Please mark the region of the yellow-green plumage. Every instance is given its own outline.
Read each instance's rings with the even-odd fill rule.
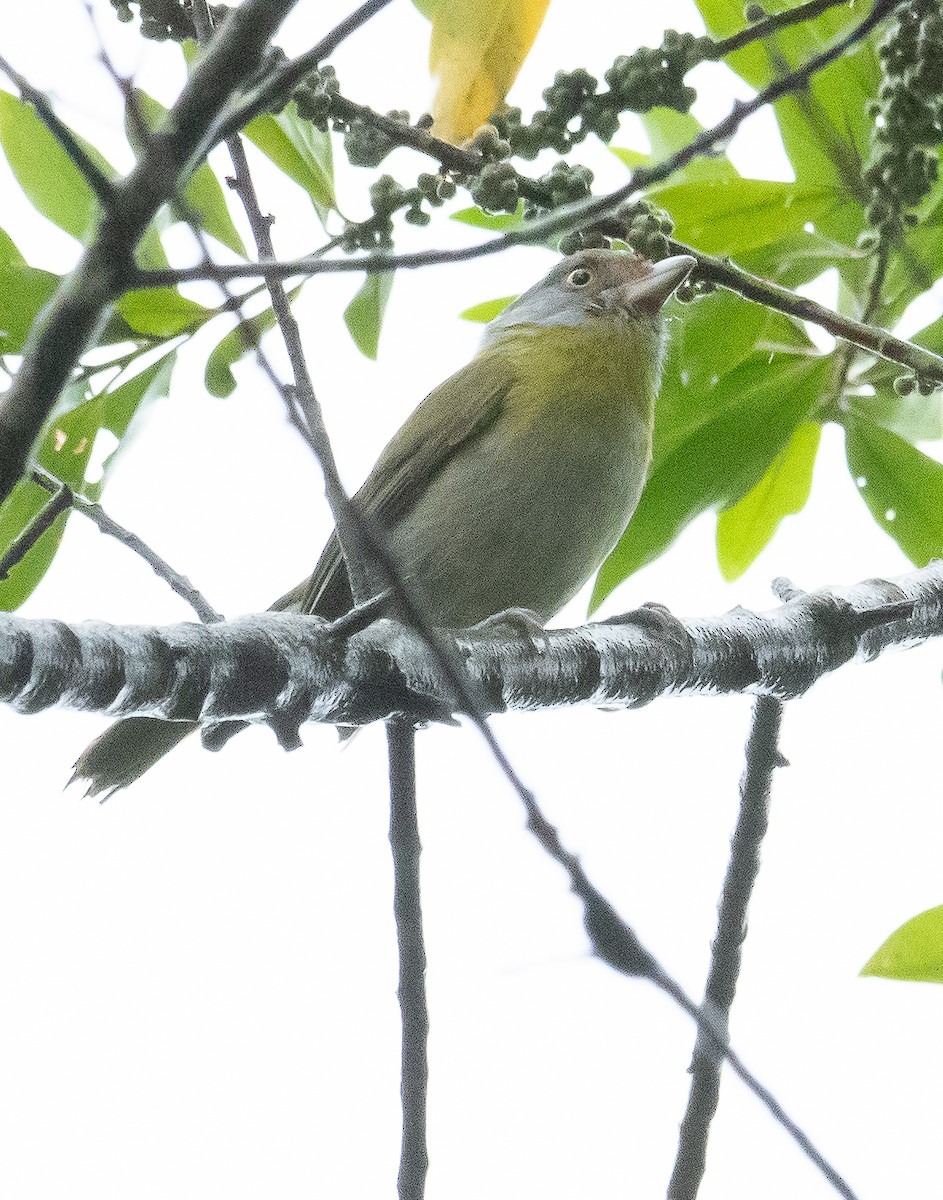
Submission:
[[[385,534],[394,561],[435,624],[455,628],[469,626],[511,607],[530,609],[545,622],[571,598],[617,542],[638,502],[650,460],[653,415],[663,352],[660,307],[691,267],[692,259],[674,258],[656,266],[634,257],[609,251],[585,251],[564,260],[493,323],[476,358],[432,392],[393,437],[356,498]],[[73,777],[89,779],[91,793],[128,784],[195,727],[134,717],[112,727],[82,754]],[[350,590],[336,538],[332,535],[311,577],[273,606],[335,618],[350,607]]]

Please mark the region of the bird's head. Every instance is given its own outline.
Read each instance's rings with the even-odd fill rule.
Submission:
[[[564,258],[540,281],[519,297],[489,324],[483,344],[488,346],[509,330],[523,327],[581,326],[586,322],[604,321],[618,328],[640,323],[657,324],[662,306],[694,266],[695,260],[687,255],[673,256],[654,263],[631,253],[598,249],[587,249]]]

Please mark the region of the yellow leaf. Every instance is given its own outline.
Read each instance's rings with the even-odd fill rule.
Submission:
[[[548,7],[549,0],[438,0],[433,11],[429,69],[439,83],[432,108],[435,135],[456,144],[470,137],[502,103],[533,43]]]

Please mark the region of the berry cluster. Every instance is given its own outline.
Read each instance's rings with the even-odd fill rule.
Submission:
[[[356,166],[367,167],[377,167],[397,145],[395,139],[371,121],[356,116],[347,121],[336,117],[333,122],[335,130],[343,133],[344,137],[345,152],[350,163]],[[409,125],[409,113],[403,110],[393,110],[386,114],[388,120],[398,124]]]
[[[914,214],[907,212],[930,192],[938,177],[938,160],[935,148],[943,139],[943,18],[937,0],[916,0],[899,11],[896,20],[879,50],[884,75],[877,99],[868,108],[874,120],[871,154],[863,175],[872,192],[866,215],[871,230],[863,235],[862,244],[872,249],[880,238],[917,223]]]
[[[333,98],[339,91],[339,85],[334,68],[328,64],[311,72],[295,90],[294,97],[299,115],[304,119],[308,120],[317,128],[323,132],[327,131],[330,112]]]
[[[688,111],[696,96],[695,90],[683,84],[685,75],[694,66],[712,55],[713,41],[669,29],[659,49],[641,48],[630,56],[619,56],[604,75],[609,91],[598,92],[598,80],[582,67],[570,72],[557,72],[553,84],[543,92],[545,108],[535,113],[530,123],[524,123],[520,108],[506,108],[491,118],[501,136],[509,142],[514,155],[531,161],[543,149],[549,148],[563,155],[593,132],[607,143],[618,129],[620,114],[627,111],[646,112],[657,106],[667,106],[682,112]]]
[[[874,122],[870,157],[862,175],[871,193],[865,214],[870,228],[860,236],[859,246],[871,250],[917,225],[919,217],[911,210],[926,197],[937,181],[939,165],[936,147],[943,141],[943,18],[937,0],[914,0],[898,12],[894,23],[879,50],[884,75],[877,98],[867,109]],[[898,376],[893,387],[903,397],[915,391],[926,397],[938,386],[932,381],[911,374]]]
[[[548,172],[539,178],[536,182],[542,193],[539,203],[529,199],[525,205],[525,218],[536,216],[541,210],[554,209],[590,197],[593,178],[593,172],[586,166],[579,164],[571,164],[561,160],[556,162]]]
[[[389,175],[383,175],[370,186],[369,193],[372,215],[363,222],[348,222],[340,239],[340,247],[347,252],[383,250],[388,252],[393,246],[393,214],[405,208],[404,219],[408,223],[420,226],[427,225],[431,219],[430,214],[422,207],[424,203],[436,208],[455,195],[456,184],[448,175],[425,173],[419,175],[416,186],[406,189]]]
[[[196,39],[196,34],[187,0],[133,0],[139,10],[142,36],[157,41]],[[110,0],[119,20],[126,23],[134,19],[129,0]],[[230,9],[225,5],[210,5],[210,12],[215,25],[219,25]]]

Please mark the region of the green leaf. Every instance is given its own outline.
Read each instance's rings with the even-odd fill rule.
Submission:
[[[846,455],[849,469],[861,495],[878,524],[893,538],[916,566],[923,566],[943,553],[943,465],[925,455],[898,435],[860,418],[850,416],[846,422]]]
[[[803,230],[766,246],[759,247],[743,255],[739,263],[752,273],[794,289],[818,277],[828,270],[837,267],[841,278],[846,279],[851,275],[855,277],[851,281],[855,287],[859,286],[857,277],[867,265],[865,253],[852,246],[847,246],[817,233]]]
[[[730,400],[725,378],[748,361],[775,374],[781,363],[791,363],[798,353],[817,355],[802,327],[789,318],[725,292],[720,291],[686,306],[670,302],[670,333],[667,358],[657,405],[654,445],[654,462],[720,412]]]
[[[37,316],[51,298],[61,280],[54,274],[24,265],[0,267],[0,354],[18,353],[22,348]]]
[[[155,288],[127,292],[117,302],[116,309],[134,330],[149,337],[168,338],[193,331],[217,312],[183,296],[173,288]]]
[[[241,322],[225,335],[210,354],[205,371],[205,382],[209,393],[219,398],[227,398],[236,387],[236,380],[231,369],[233,364],[254,350],[262,336],[276,324],[276,315],[270,306],[258,314]],[[303,285],[299,286],[288,293],[290,301],[294,301],[300,293]]]
[[[80,241],[86,242],[94,231],[98,214],[98,202],[85,177],[30,105],[0,90],[0,142],[15,177],[31,203],[43,216]],[[156,231],[151,225],[141,239],[137,256],[143,266],[156,268],[168,265]],[[107,180],[116,178],[116,171],[97,149],[78,135],[73,133],[76,142]]]
[[[232,220],[226,201],[224,191],[213,171],[205,161],[192,174],[181,193],[185,210],[198,218],[200,227],[243,258],[247,257],[245,245]],[[143,91],[135,90],[132,95],[139,114],[147,128],[152,131],[161,127],[165,120],[168,110],[155,99]],[[140,133],[130,115],[131,109],[127,107],[126,127],[129,140],[138,153],[142,150]]]
[[[651,161],[657,163],[667,158],[689,144],[704,128],[699,121],[690,114],[680,113],[667,107],[657,107],[639,116],[651,145]],[[725,154],[714,156],[698,156],[672,177],[675,181],[682,180],[726,180],[740,177],[739,173]]]
[[[236,388],[236,380],[231,367],[255,348],[261,336],[276,324],[276,315],[270,306],[263,313],[241,322],[224,336],[208,357],[205,372],[205,381],[208,392],[219,398],[227,398]]]
[[[793,355],[772,365],[755,356],[717,382],[711,399],[712,416],[691,429],[655,461],[639,505],[627,529],[597,575],[590,606],[592,612],[626,577],[659,556],[695,516],[709,508],[732,506],[760,481],[770,464],[788,443],[798,425],[808,417],[829,377],[828,360]]]
[[[319,130],[299,116],[295,102],[290,102],[280,113],[263,115],[252,120],[245,128],[244,133],[278,168],[302,187],[308,195],[322,223],[326,221],[328,213],[336,209],[333,175],[333,164],[330,134]]]
[[[653,188],[646,194],[671,215],[675,225],[674,236],[680,240],[691,243],[706,253],[739,254],[778,242],[790,235],[803,233],[806,224],[814,221],[836,203],[833,194],[822,189],[769,180],[730,178],[691,182]]]
[[[107,476],[118,457],[129,445],[133,435],[132,422],[154,401],[168,396],[172,374],[176,361],[176,351],[172,350],[146,367],[136,375],[120,383],[116,382],[88,403],[97,403],[99,427],[110,431],[119,440],[119,444],[103,462],[101,479],[84,485],[85,495],[96,501],[103,491]]]
[[[943,397],[938,390],[925,397],[915,390],[906,396],[898,396],[888,382],[872,396],[863,395],[849,396],[846,401],[849,411],[867,421],[889,430],[910,442],[937,440],[943,437]],[[895,376],[901,372],[898,366]]]
[[[943,906],[938,906],[913,917],[891,934],[862,968],[859,974],[901,980],[943,983]]]
[[[368,273],[362,285],[344,312],[345,322],[356,345],[365,356],[375,360],[378,352],[378,344],[383,318],[393,283],[393,272]]]
[[[166,396],[176,353],[171,352],[151,364],[134,377],[94,395],[89,395],[86,383],[73,383],[65,390],[40,440],[37,455],[38,462],[58,479],[94,499],[99,499],[104,486],[105,475],[119,453],[127,446],[129,425],[144,406],[159,396]],[[19,606],[32,592],[48,569],[60,544],[69,513],[65,512],[45,531],[0,585],[0,609],[10,610]],[[0,557],[50,501],[50,493],[29,479],[23,479],[16,486],[0,512]],[[104,460],[102,479],[86,484],[85,476],[97,435],[101,429],[109,429],[122,443]]]
[[[910,442],[943,439],[943,394],[938,390],[924,397],[917,389],[905,396],[898,396],[893,387],[895,379],[906,372],[902,366],[879,358],[873,365],[857,377],[856,382],[869,384],[876,390],[873,396],[861,395],[850,397],[849,404],[852,412],[899,435]],[[943,353],[943,318],[939,318],[909,338],[913,343],[937,354]]]
[[[855,383],[870,384],[875,391],[873,396],[849,396],[847,401],[850,412],[903,437],[909,442],[932,442],[943,437],[943,392],[934,391],[928,396],[921,396],[917,388],[905,396],[896,395],[894,380],[907,372],[900,365],[885,359],[879,359],[856,378]],[[912,342],[936,354],[943,352],[943,316],[910,338]]]
[[[98,419],[93,406],[81,403],[67,411],[53,416],[39,444],[37,456],[39,463],[64,482],[79,488],[83,479],[98,427]],[[10,612],[25,601],[45,574],[60,544],[68,516],[66,511],[40,537],[4,580],[0,580],[0,609]],[[4,555],[15,540],[50,501],[50,493],[28,479],[23,479],[16,486],[0,510],[0,556]],[[79,385],[70,385],[66,392],[66,401],[74,403],[84,389]]]
[[[508,296],[483,302],[468,308],[459,314],[460,318],[468,321],[486,323],[498,315],[512,302],[518,297]]]
[[[741,576],[771,540],[784,517],[800,512],[807,502],[811,489],[813,471],[822,427],[816,423],[806,422],[797,427],[789,443],[775,458],[758,484],[733,506],[718,512],[716,540],[718,562],[724,579],[731,581]]]
[[[631,171],[650,165],[655,161],[654,156],[646,152],[624,147],[619,147],[610,145],[607,149],[616,157]]]
[[[881,76],[872,38],[816,73],[801,93],[781,98],[774,106],[784,145],[797,179],[827,188],[851,201],[823,214],[819,231],[851,245],[863,225],[862,205],[868,194],[861,180],[861,162],[868,157],[870,133],[866,104],[876,95]],[[728,56],[725,61],[753,88],[759,89],[800,65],[828,45],[861,18],[855,5],[840,5],[811,20],[800,22]],[[744,28],[742,0],[695,0],[711,36],[724,38]]]
[[[465,208],[450,214],[451,219],[467,225],[492,231],[501,231],[518,226],[523,223],[524,203],[520,201],[515,213],[492,214],[476,206]]]
[[[17,267],[27,265],[24,259],[10,237],[4,230],[0,229],[0,266],[5,267]]]
[[[93,191],[78,168],[35,112],[32,106],[0,90],[0,142],[14,175],[33,206],[45,217],[80,241],[86,240],[94,228],[99,209]],[[105,177],[113,180],[116,172],[100,153],[76,135],[76,139]]]

